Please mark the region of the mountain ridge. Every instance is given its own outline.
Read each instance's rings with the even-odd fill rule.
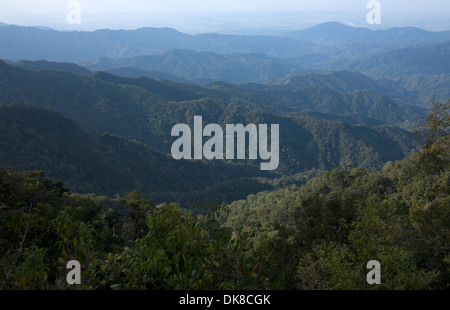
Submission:
[[[427,42],[434,42],[450,40],[450,31],[440,32],[432,32],[418,28],[392,28],[388,30],[373,31],[362,27],[356,28],[334,23],[335,24],[320,24],[308,29],[293,33],[287,36],[230,35],[213,33],[205,33],[194,35],[186,34],[172,28],[163,28],[145,27],[134,30],[120,30],[100,29],[90,32],[86,31],[64,32],[51,29],[41,29],[37,27],[27,27],[12,25],[5,25],[0,28],[0,40],[6,43],[0,53],[0,58],[10,59],[16,61],[23,59],[33,60],[44,59],[50,61],[77,62],[83,59],[91,59],[105,56],[115,58],[133,57],[139,55],[154,53],[168,48],[183,49],[193,49],[199,51],[210,51],[223,54],[260,52],[271,57],[279,57],[295,54],[301,51],[317,53],[329,44],[342,45],[358,42],[363,42],[374,45],[380,44],[390,46],[394,42],[398,45],[410,45]],[[337,28],[343,31],[340,37],[335,35]]]
[[[356,43],[367,43],[375,45],[381,44],[389,46],[392,45],[407,45],[425,43],[430,43],[450,40],[450,31],[429,31],[416,27],[395,27],[387,29],[380,29],[374,30],[361,26],[355,27],[336,22],[327,22],[312,27],[305,30],[297,31],[290,34],[289,37],[326,45],[334,44],[341,45]]]
[[[280,162],[279,173],[297,173],[315,168],[328,169],[344,164],[345,158],[351,158],[356,165],[361,165],[372,170],[380,168],[386,160],[402,159],[414,146],[412,134],[387,125],[382,128],[346,124],[345,126],[335,121],[310,117],[290,116],[249,107],[247,99],[242,95],[232,98],[218,90],[148,79],[126,79],[102,72],[94,73],[88,77],[65,72],[39,71],[29,71],[0,62],[0,103],[20,102],[49,107],[82,124],[91,131],[118,135],[129,140],[137,140],[160,152],[169,153],[173,140],[170,135],[172,127],[177,124],[188,124],[192,129],[194,115],[202,115],[205,123],[232,124],[280,124],[280,146]],[[392,149],[388,154],[384,150],[387,144],[392,144]],[[245,164],[257,166],[258,162],[246,161]],[[357,138],[359,131],[368,133]],[[337,134],[327,133],[324,128]],[[353,144],[355,149],[347,148]],[[382,139],[386,143],[378,144]],[[316,135],[316,131],[322,134]]]
[[[195,161],[176,161],[171,156],[152,149],[141,143],[127,140],[116,135],[94,133],[78,123],[49,108],[35,105],[16,103],[8,105],[0,105],[0,162],[4,168],[10,168],[16,170],[42,170],[50,177],[61,180],[73,190],[87,194],[91,193],[112,196],[117,194],[124,195],[133,190],[139,190],[154,197],[158,202],[168,202],[186,203],[200,197],[203,189],[232,181],[247,183],[249,192],[272,188],[250,179],[263,175],[256,167],[238,165],[220,161],[209,162]],[[225,201],[230,201],[240,195],[245,198],[245,190],[237,195],[222,195]],[[223,201],[208,197],[209,200],[220,203]],[[188,193],[197,191],[197,197]]]
[[[91,71],[100,70],[110,70],[122,67],[136,67],[142,70],[151,71],[161,71],[188,80],[205,80],[203,81],[219,80],[237,83],[254,82],[267,82],[275,79],[298,74],[306,72],[301,68],[290,64],[282,60],[271,58],[259,53],[233,54],[220,54],[209,51],[201,51],[174,49],[169,49],[150,55],[143,55],[130,58],[123,58],[115,59],[102,57],[97,59],[82,61],[78,63]]]

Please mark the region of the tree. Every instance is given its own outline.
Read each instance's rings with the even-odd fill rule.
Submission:
[[[152,200],[148,200],[140,191],[133,191],[126,195],[121,201],[125,205],[128,212],[127,217],[125,224],[125,230],[131,237],[134,240],[141,238],[147,234],[148,228],[146,224],[146,214],[154,208],[154,204]]]
[[[435,102],[431,111],[429,114],[425,123],[421,123],[419,129],[414,132],[422,146],[422,151],[419,158],[419,166],[430,172],[442,171],[449,168],[450,160],[450,116],[449,112],[450,108],[450,99],[446,105],[439,102]]]

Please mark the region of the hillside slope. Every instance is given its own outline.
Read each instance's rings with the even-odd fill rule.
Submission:
[[[117,77],[107,74],[94,74],[90,76],[81,76],[63,72],[39,71],[41,72],[27,71],[0,63],[0,103],[23,102],[51,108],[84,125],[90,130],[101,133],[115,134],[130,140],[136,140],[164,153],[169,153],[174,140],[171,136],[172,127],[177,124],[188,124],[192,129],[194,116],[202,115],[204,124],[218,123],[224,127],[227,124],[280,124],[280,164],[278,172],[284,174],[291,174],[315,168],[328,169],[341,165],[350,159],[356,166],[361,165],[368,169],[375,170],[381,167],[385,161],[400,159],[409,154],[410,150],[414,148],[414,139],[410,133],[388,125],[379,128],[365,125],[352,125],[329,120],[322,120],[312,117],[292,117],[247,106],[249,100],[244,97],[225,98],[215,95],[205,88],[146,79],[129,79]],[[353,101],[355,108],[362,108],[364,101]],[[335,107],[329,105],[334,112],[339,111],[339,100]],[[392,152],[386,152],[386,145],[392,145]],[[258,162],[251,161],[247,164],[254,165]],[[314,93],[318,95],[323,94],[322,90]],[[322,128],[330,128],[325,133]],[[322,104],[326,107],[329,101]]]
[[[156,201],[177,202],[187,206],[197,198],[219,203],[232,200],[239,196],[245,197],[246,191],[255,192],[272,187],[250,180],[250,178],[263,175],[256,167],[237,165],[220,161],[205,162],[201,161],[176,161],[169,155],[153,150],[144,144],[126,140],[115,135],[93,133],[71,120],[52,110],[34,105],[14,104],[0,106],[0,162],[6,168],[17,170],[41,170],[51,177],[62,181],[72,190],[78,192],[112,196],[116,194],[123,195],[133,190],[139,190],[153,197]],[[214,196],[208,195],[208,187],[232,181],[239,183],[242,189],[236,191],[232,188],[227,192],[218,193]]]

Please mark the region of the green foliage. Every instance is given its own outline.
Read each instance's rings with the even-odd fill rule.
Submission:
[[[102,233],[97,224],[99,211],[91,217],[85,217],[85,212],[89,212],[88,208],[84,209],[82,204],[76,205],[75,200],[71,200],[59,182],[54,183],[40,172],[18,173],[9,173],[0,169],[1,190],[0,197],[0,216],[2,241],[0,245],[1,265],[0,273],[1,277],[0,284],[1,288],[42,289],[50,288],[50,283],[58,287],[64,266],[56,264],[60,260],[76,258],[80,261],[85,262],[91,258],[94,249],[101,249],[97,235]],[[94,230],[94,226],[99,230]]]
[[[148,232],[148,228],[146,224],[146,216],[148,212],[151,212],[154,207],[153,201],[147,199],[141,192],[135,191],[126,195],[121,201],[126,207],[127,213],[127,226],[123,228],[131,238],[135,240],[144,236]]]
[[[102,283],[103,288],[124,289],[199,289],[208,287],[211,283],[211,276],[208,267],[212,247],[206,238],[207,236],[197,220],[191,214],[185,214],[175,206],[161,206],[154,212],[148,211],[147,216],[148,233],[136,241],[117,256],[106,256],[106,259],[96,261],[88,268],[93,274],[88,277],[95,280],[93,284]]]
[[[426,122],[421,124],[419,129],[415,131],[419,141],[422,145],[424,151],[420,154],[419,161],[419,168],[424,169],[441,171],[447,169],[450,164],[450,103],[450,99],[446,105],[439,102],[435,102],[431,111],[429,114]]]
[[[1,229],[0,251],[1,255],[0,284],[3,289],[71,289],[65,282],[65,262],[75,259],[82,263],[82,285],[73,289],[389,289],[447,289],[449,284],[449,233],[450,214],[448,192],[450,187],[448,169],[438,174],[418,174],[415,169],[420,157],[416,154],[401,162],[389,163],[380,172],[373,174],[361,169],[335,169],[312,179],[304,186],[293,186],[249,196],[246,200],[235,202],[229,206],[200,206],[201,214],[172,205],[162,204],[157,206],[138,191],[114,199],[69,193],[60,183],[54,183],[39,172],[20,173],[1,171],[0,213]],[[382,265],[382,285],[371,286],[366,283],[366,262],[376,259]]]
[[[450,213],[448,195],[450,187],[448,169],[440,173],[417,173],[416,166],[419,160],[419,153],[400,162],[388,163],[380,173],[372,174],[360,169],[343,170],[337,169],[323,174],[301,187],[290,187],[272,192],[249,196],[246,200],[233,203],[226,224],[234,230],[246,232],[252,245],[250,251],[252,258],[262,252],[260,240],[271,240],[279,246],[286,243],[290,249],[287,253],[278,249],[276,261],[288,272],[281,274],[290,276],[282,283],[289,288],[308,289],[445,289],[449,287],[449,219]],[[366,263],[377,259],[382,265],[382,284],[378,286],[368,286],[365,277],[367,273]],[[261,274],[266,274],[273,281],[279,277],[279,269],[269,263]],[[266,243],[263,247],[267,253],[274,245]],[[259,282],[259,288],[267,282]]]

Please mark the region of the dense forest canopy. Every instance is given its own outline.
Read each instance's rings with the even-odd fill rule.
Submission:
[[[137,190],[117,198],[73,193],[60,182],[55,182],[38,172],[16,172],[0,169],[0,254],[0,289],[68,289],[66,263],[74,258],[82,264],[82,289],[448,289],[450,282],[449,229],[450,225],[449,124],[449,104],[436,104],[428,119],[418,131],[423,146],[420,151],[400,161],[386,163],[380,171],[372,173],[360,168],[334,169],[310,180],[303,186],[289,186],[273,191],[265,191],[228,205],[207,205],[201,214],[170,204],[156,204]],[[367,285],[365,264],[374,258],[383,265],[383,280],[380,286]]]

